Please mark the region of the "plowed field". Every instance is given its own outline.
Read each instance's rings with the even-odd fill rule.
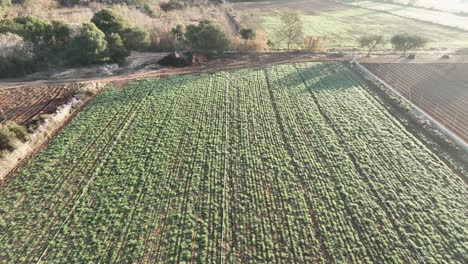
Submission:
[[[423,63],[419,64],[413,63],[409,64],[403,63],[362,63],[362,65],[395,89],[400,93],[438,121],[440,123],[468,142],[468,63]]]

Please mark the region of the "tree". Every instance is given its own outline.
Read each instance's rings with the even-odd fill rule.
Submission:
[[[36,60],[40,61],[53,52],[63,48],[66,43],[70,40],[71,28],[65,23],[57,21],[50,21],[29,16],[17,17],[13,20],[6,20],[0,21],[0,34],[5,32],[16,34],[20,36],[25,40],[33,44]]]
[[[50,22],[46,20],[29,16],[21,16],[23,17],[18,17],[14,19],[14,23],[16,23],[16,27],[17,32],[11,32],[17,34],[21,36],[26,40],[31,42],[36,46],[34,47],[39,47],[44,45],[50,41],[53,37],[53,30],[52,26]]]
[[[67,53],[68,63],[74,65],[83,65],[90,64],[98,62],[103,61],[106,56],[107,48],[107,42],[105,38],[105,34],[98,28],[92,23],[84,23],[80,29],[80,34],[71,41],[67,49]]]
[[[112,33],[116,33],[121,34],[125,29],[129,28],[129,23],[121,16],[114,11],[109,9],[104,9],[94,14],[91,20],[99,29],[107,35],[109,35]]]
[[[108,51],[110,60],[117,63],[121,64],[125,62],[125,58],[129,56],[130,52],[126,49],[120,36],[116,33],[111,33],[110,35],[106,37],[106,38],[108,45]]]
[[[129,50],[143,50],[148,48],[151,42],[150,38],[150,34],[145,30],[137,28],[130,27],[128,21],[114,11],[109,9],[104,9],[94,15],[91,21],[103,32],[108,36],[114,33],[118,34],[122,40],[126,49]]]
[[[407,52],[407,51],[418,48],[424,47],[427,42],[427,40],[419,36],[415,35],[411,35],[404,33],[406,34],[399,34],[395,35],[391,38],[391,42],[393,46],[394,49],[398,51],[403,51],[403,55],[405,56]]]
[[[150,33],[145,30],[137,28],[127,28],[122,32],[120,34],[126,49],[131,50],[143,50],[147,49],[150,45],[151,44]]]
[[[278,28],[275,33],[276,38],[278,43],[286,43],[287,50],[291,50],[291,47],[293,44],[300,45],[302,44],[304,38],[303,35],[303,25],[302,20],[298,14],[293,12],[286,12],[281,15],[281,24]]]
[[[378,46],[384,45],[386,41],[385,42],[385,38],[381,35],[363,35],[365,36],[361,36],[358,40],[359,45],[363,48],[367,48],[368,51],[367,56],[368,57],[369,57],[372,51]]]
[[[48,45],[51,49],[60,50],[70,41],[71,30],[70,26],[60,21],[52,21],[52,40],[51,38],[48,44]]]
[[[171,30],[171,34],[174,35],[176,42],[176,50],[178,51],[180,48],[180,42],[181,44],[184,40],[184,29],[182,25],[179,24]]]
[[[203,20],[197,25],[191,25],[187,26],[185,34],[185,40],[187,44],[192,50],[196,51],[205,52],[209,52],[216,51],[220,53],[224,51],[228,48],[229,42],[227,37],[223,30],[212,22],[208,20]]]

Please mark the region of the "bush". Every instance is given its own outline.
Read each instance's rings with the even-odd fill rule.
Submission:
[[[14,123],[10,123],[12,124],[2,125],[0,127],[0,150],[10,150],[14,148],[14,145],[17,140],[24,142],[27,141],[28,135],[25,129],[22,127]]]
[[[131,50],[143,50],[147,49],[150,45],[151,43],[150,34],[145,30],[137,28],[129,28],[120,34],[120,35],[123,41],[126,48],[126,49]]]
[[[168,12],[174,10],[182,9],[185,8],[185,4],[178,0],[171,0],[168,2],[160,3],[160,7],[162,11]]]
[[[76,6],[74,5],[78,5],[83,2],[80,0],[58,0],[58,2],[60,6],[71,7]]]
[[[52,38],[49,42],[48,45],[50,49],[57,50],[63,49],[68,42],[70,41],[71,37],[71,27],[67,24],[63,22],[59,21],[52,21]]]
[[[91,20],[99,29],[107,35],[109,35],[112,33],[116,33],[120,34],[129,27],[128,21],[127,21],[121,16],[114,11],[109,9],[103,9],[95,14]]]
[[[104,9],[94,15],[91,21],[103,32],[108,36],[114,33],[118,34],[123,42],[126,49],[129,50],[144,50],[149,47],[151,42],[149,33],[143,29],[133,28],[130,27],[128,21],[114,11],[109,9]]]
[[[0,150],[11,149],[14,147],[14,134],[5,128],[1,127],[3,128],[0,128]]]
[[[197,25],[191,25],[187,26],[186,31],[184,35],[187,46],[191,47],[192,50],[202,52],[207,52],[216,51],[220,53],[224,51],[228,48],[229,42],[226,35],[220,27],[207,20],[203,20]]]
[[[12,2],[11,4],[11,0],[0,0],[0,7],[6,7],[11,6]]]
[[[105,34],[98,28],[92,23],[84,23],[80,30],[80,34],[71,41],[68,46],[66,51],[67,59],[68,64],[75,65],[85,65],[99,62],[103,61],[106,57],[107,47],[107,42],[105,38]]]
[[[23,16],[14,19],[14,21],[17,25],[17,32],[11,32],[17,34],[21,36],[26,40],[32,42],[36,47],[47,44],[53,37],[53,28],[51,23],[47,20],[42,19],[29,16]]]
[[[125,58],[129,56],[130,52],[126,49],[121,38],[118,34],[114,33],[112,33],[106,38],[108,43],[109,55],[110,60],[117,63],[121,64],[125,62]]]
[[[27,133],[25,128],[14,123],[11,123],[6,126],[10,132],[14,134],[15,138],[23,142],[26,142],[28,138],[28,133]]]
[[[254,30],[249,28],[242,28],[240,31],[240,35],[242,39],[246,40],[250,40],[255,38],[256,34]]]
[[[151,6],[147,3],[146,2],[143,6],[143,9],[148,16],[152,18],[155,18],[157,16],[155,11],[152,6]]]
[[[33,59],[29,58],[21,57],[17,56],[13,56],[8,58],[0,57],[0,78],[8,78],[24,76],[24,75],[32,73],[36,71],[38,67],[37,63]]]

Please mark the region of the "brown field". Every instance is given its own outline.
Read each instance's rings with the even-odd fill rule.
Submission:
[[[24,87],[20,88],[0,89],[0,110],[3,114],[3,119],[27,126],[35,123],[41,119],[41,115],[54,113],[57,109],[57,108],[66,103],[76,94],[78,88],[78,84],[74,84],[72,85],[47,85]]]
[[[421,64],[389,63],[362,63],[362,65],[395,89],[412,102],[434,118],[441,124],[455,133],[466,142],[468,142],[468,63],[433,63]]]

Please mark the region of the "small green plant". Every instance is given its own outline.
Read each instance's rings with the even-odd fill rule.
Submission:
[[[185,4],[182,2],[178,0],[170,0],[170,1],[162,3],[160,5],[161,10],[162,10],[165,12],[169,12],[169,11],[181,9],[185,8]]]

